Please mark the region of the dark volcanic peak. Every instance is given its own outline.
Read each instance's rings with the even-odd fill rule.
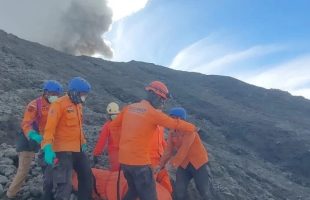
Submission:
[[[12,145],[26,104],[40,94],[40,88],[44,80],[55,79],[66,85],[67,81],[74,76],[82,76],[91,83],[93,89],[87,101],[85,108],[85,128],[90,148],[94,144],[98,131],[104,120],[104,113],[106,105],[111,101],[117,101],[122,105],[139,100],[144,97],[144,85],[153,80],[161,80],[167,84],[174,98],[168,104],[168,108],[172,106],[184,106],[190,114],[190,120],[203,129],[201,136],[205,142],[211,158],[210,164],[212,173],[214,190],[213,199],[259,200],[272,199],[288,199],[292,200],[301,199],[310,199],[310,109],[310,101],[302,97],[291,96],[289,93],[273,89],[269,90],[251,85],[230,77],[183,72],[152,64],[135,61],[126,62],[112,62],[84,56],[77,57],[61,53],[53,49],[20,39],[13,35],[0,31],[0,142]],[[10,156],[1,153],[7,148],[11,151],[12,147],[5,145],[1,145],[0,161]],[[7,173],[0,167],[0,175],[10,178],[12,173]],[[191,199],[198,199],[195,191],[191,190]],[[14,164],[14,158],[9,158],[7,165]],[[29,178],[29,184],[40,180]],[[6,181],[1,184],[6,187]]]

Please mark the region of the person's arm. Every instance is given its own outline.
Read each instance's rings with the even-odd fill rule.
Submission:
[[[177,151],[176,155],[171,159],[170,163],[176,168],[180,166],[187,156],[192,144],[193,144],[194,141],[196,136],[194,131],[190,133],[184,133],[184,135],[182,139],[182,143],[180,147]]]
[[[110,132],[108,128],[107,123],[105,123],[102,128],[98,139],[93,152],[93,156],[97,156],[101,155],[107,142],[108,137]]]
[[[37,112],[36,104],[33,102],[32,102],[28,104],[24,113],[24,116],[21,125],[23,132],[28,139],[28,134],[32,129],[33,131],[33,122],[36,120]]]
[[[167,148],[167,143],[164,136],[165,134],[165,128],[161,126],[158,126],[159,132],[161,135],[160,134],[161,142],[160,140],[161,144],[161,145],[165,151],[166,146]]]
[[[152,113],[151,111],[151,115],[155,124],[158,125],[175,130],[178,130],[184,132],[194,132],[196,131],[196,127],[192,124],[187,122],[180,119],[174,119],[170,117],[164,113],[156,110],[154,109]]]
[[[163,136],[162,143],[163,149],[166,149],[167,147],[167,142]]]
[[[62,114],[61,111],[61,105],[57,103],[52,103],[54,104],[51,104],[48,114],[46,125],[44,131],[44,133],[42,145],[43,149],[46,144],[52,144],[54,140],[54,136],[56,131],[56,128]]]
[[[170,133],[169,132],[167,143],[167,147],[165,149],[163,156],[161,158],[159,168],[160,166],[160,169],[165,167],[166,163],[169,161],[172,156],[173,150],[172,137]]]

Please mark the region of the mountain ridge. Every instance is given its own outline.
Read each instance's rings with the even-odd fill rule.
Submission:
[[[189,111],[189,121],[193,122],[202,129],[201,137],[205,142],[210,155],[210,164],[217,195],[216,199],[310,199],[310,152],[310,132],[308,128],[310,124],[310,101],[302,97],[293,96],[286,92],[273,89],[266,89],[254,86],[230,77],[214,75],[204,75],[199,73],[179,71],[149,63],[135,61],[125,62],[115,62],[83,56],[74,56],[62,53],[42,45],[24,40],[0,30],[0,71],[1,75],[0,86],[0,142],[13,143],[25,105],[40,94],[40,88],[44,80],[53,79],[60,81],[64,86],[72,76],[82,76],[91,83],[93,89],[85,105],[85,128],[90,146],[94,144],[99,130],[104,120],[105,106],[111,101],[116,101],[122,105],[137,101],[144,97],[144,86],[152,80],[161,80],[167,84],[173,97],[167,104],[167,109],[173,106],[183,106]],[[197,199],[196,193],[191,189],[191,198]]]

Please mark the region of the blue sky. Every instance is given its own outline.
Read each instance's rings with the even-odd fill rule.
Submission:
[[[121,61],[138,60],[158,64],[180,70],[200,72],[206,74],[215,74],[232,76],[246,82],[267,88],[277,88],[310,98],[310,1],[306,0],[200,0],[191,1],[170,0],[149,0],[143,8],[137,12],[114,22],[109,33],[105,34],[105,38],[109,40],[114,50],[114,61]]]
[[[133,60],[149,62],[180,70],[197,72],[207,74],[214,74],[232,76],[248,83],[267,88],[276,88],[287,91],[295,95],[301,95],[310,98],[310,0],[191,0],[58,0],[48,1],[36,0],[0,0],[0,28],[22,38],[40,43],[61,50],[60,46],[65,46],[72,43],[80,47],[80,43],[87,44],[92,48],[101,42],[100,37],[113,48],[114,54],[113,61],[128,61]],[[69,12],[72,4],[78,4],[84,12]],[[64,17],[73,15],[75,20],[68,24],[64,23]],[[112,20],[107,9],[107,4],[112,10],[114,15]],[[75,29],[71,32],[66,32],[68,26]],[[99,36],[95,42],[93,35]],[[100,49],[100,45],[96,50]]]

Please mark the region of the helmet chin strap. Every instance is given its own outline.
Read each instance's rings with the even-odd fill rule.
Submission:
[[[78,104],[82,103],[82,102],[79,92],[73,91],[69,91],[68,94],[71,100],[74,104]]]
[[[50,104],[52,102],[49,102],[47,93],[48,92],[44,91],[42,97]]]

